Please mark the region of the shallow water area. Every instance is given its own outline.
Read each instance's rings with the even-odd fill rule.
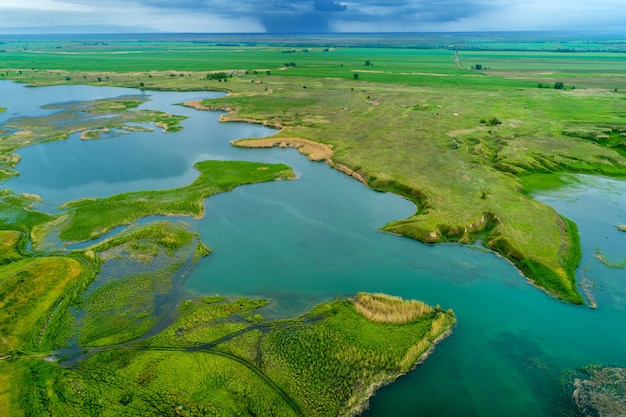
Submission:
[[[273,302],[262,312],[267,318],[300,315],[317,303],[361,291],[384,292],[454,309],[459,322],[452,335],[438,346],[429,359],[416,370],[377,392],[365,416],[538,416],[573,415],[569,395],[562,386],[562,371],[600,362],[626,367],[626,300],[626,270],[606,267],[593,256],[597,248],[610,259],[626,258],[626,233],[618,231],[614,225],[626,223],[626,195],[624,182],[581,176],[581,184],[537,197],[579,224],[584,258],[579,273],[596,285],[592,289],[599,309],[562,304],[533,287],[510,263],[488,251],[456,245],[428,245],[378,231],[385,223],[414,213],[413,204],[397,196],[377,192],[321,163],[310,162],[293,149],[238,149],[228,143],[235,138],[266,136],[274,131],[263,126],[238,123],[218,124],[219,113],[199,111],[171,105],[213,94],[204,92],[182,93],[146,92],[152,97],[143,107],[189,116],[179,133],[143,132],[84,142],[77,138],[20,149],[19,177],[3,183],[6,188],[42,195],[46,209],[76,198],[109,195],[141,189],[164,189],[189,184],[195,177],[193,163],[206,159],[225,159],[288,163],[300,177],[296,180],[243,186],[205,200],[206,218],[190,222],[213,253],[198,264],[183,285],[193,293],[267,297]],[[14,93],[23,90],[41,104],[65,100],[90,100],[108,92],[112,97],[137,94],[137,90],[71,86],[32,89],[0,81],[0,97],[6,97],[4,87]],[[18,112],[11,102],[0,101],[0,105],[10,109],[0,117]],[[20,116],[37,116],[39,109],[30,114],[25,109]]]

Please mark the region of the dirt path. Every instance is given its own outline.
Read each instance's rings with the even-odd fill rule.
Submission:
[[[462,66],[459,54],[457,50],[454,51],[455,60],[454,60],[456,65],[458,69],[462,69]]]

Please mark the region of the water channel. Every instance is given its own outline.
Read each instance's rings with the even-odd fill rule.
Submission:
[[[64,202],[81,197],[101,197],[134,190],[172,188],[190,183],[197,176],[192,163],[208,159],[241,160],[287,163],[300,177],[296,180],[244,186],[205,200],[206,217],[198,221],[188,220],[214,252],[199,263],[184,284],[189,292],[267,297],[273,303],[264,313],[268,318],[301,314],[319,302],[361,291],[378,291],[415,299],[456,311],[458,323],[451,337],[442,342],[424,365],[376,393],[365,416],[545,416],[572,415],[562,378],[564,371],[592,364],[626,365],[626,270],[606,267],[593,254],[598,251],[610,259],[620,260],[626,258],[626,233],[618,231],[614,224],[626,224],[626,193],[623,182],[601,178],[581,177],[571,187],[537,197],[579,224],[584,255],[578,277],[594,284],[592,291],[599,308],[564,305],[531,286],[510,263],[483,248],[454,245],[428,246],[412,240],[383,233],[377,230],[389,221],[411,215],[416,207],[398,196],[376,192],[321,163],[314,163],[290,149],[241,149],[230,146],[231,139],[268,136],[274,131],[259,125],[218,122],[219,113],[199,111],[172,105],[194,99],[216,97],[219,93],[201,92],[180,93],[146,92],[151,99],[141,107],[188,116],[180,133],[138,132],[92,141],[81,141],[75,134],[65,141],[47,143],[20,149],[19,176],[4,183],[3,188],[37,194],[44,198],[40,208],[51,211]],[[0,106],[9,109],[0,115],[0,126],[9,118],[42,116],[51,110],[40,109],[43,104],[142,94],[138,90],[102,87],[70,86],[31,88],[0,80]]]

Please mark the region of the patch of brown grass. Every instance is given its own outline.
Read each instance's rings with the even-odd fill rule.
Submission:
[[[355,298],[355,309],[366,318],[375,322],[397,324],[407,323],[412,321],[419,317],[432,312],[433,308],[419,301],[413,300],[403,300],[402,298],[383,294],[371,294],[359,293]]]
[[[297,149],[311,160],[316,161],[322,161],[329,160],[332,156],[333,152],[330,146],[304,139],[296,138],[264,138],[260,139],[247,139],[232,142],[234,146],[250,148],[289,147],[292,147]]]

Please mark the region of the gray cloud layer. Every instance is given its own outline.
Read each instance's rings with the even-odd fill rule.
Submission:
[[[343,21],[375,24],[380,21],[402,22],[407,27],[414,23],[417,30],[420,23],[451,22],[470,17],[483,10],[485,0],[392,0],[388,1],[374,0],[362,0],[345,2],[329,0],[296,0],[277,2],[268,5],[264,0],[233,1],[211,0],[185,0],[173,2],[166,0],[137,0],[145,5],[165,9],[179,9],[210,12],[230,18],[246,15],[258,18],[268,32],[324,32],[329,30],[331,21],[338,19]]]
[[[0,27],[23,26],[42,26],[80,24],[133,24],[154,27],[164,31],[213,32],[236,32],[259,31],[276,32],[377,31],[410,31],[515,30],[586,29],[622,28],[626,13],[622,0],[537,0],[422,0],[232,0],[108,0],[104,3],[88,0],[0,0]]]

